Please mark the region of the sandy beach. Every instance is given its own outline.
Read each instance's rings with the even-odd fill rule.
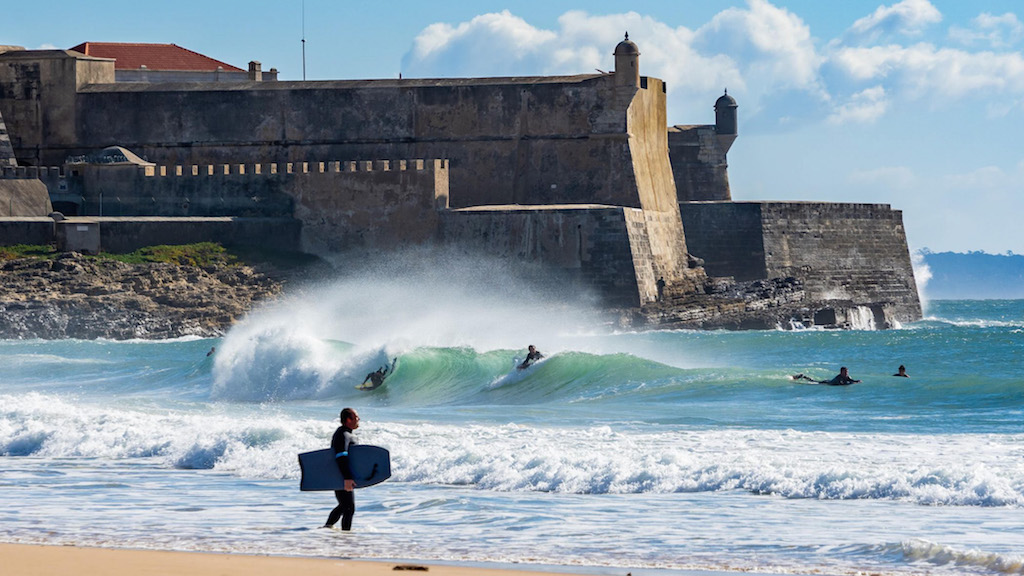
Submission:
[[[510,570],[475,567],[351,560],[346,558],[310,558],[210,553],[183,552],[11,544],[0,544],[0,556],[4,574],[12,576],[62,576],[75,573],[79,576],[134,575],[247,576],[290,576],[296,574],[307,576],[336,576],[340,573],[350,576],[381,576],[395,574],[417,574],[428,573],[434,576],[540,576],[556,574],[530,570]],[[589,573],[573,571],[583,576]]]

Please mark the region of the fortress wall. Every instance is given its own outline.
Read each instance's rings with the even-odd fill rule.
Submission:
[[[0,219],[0,245],[7,246],[20,244],[43,245],[54,242],[55,237],[54,220],[48,217],[6,217]]]
[[[89,217],[87,222],[99,224],[101,250],[116,253],[128,253],[143,247],[163,244],[176,245],[200,242],[216,242],[230,246],[260,246],[281,251],[298,251],[301,223],[293,218],[178,218],[144,217],[121,218],[111,217]],[[37,245],[53,244],[56,240],[55,220],[48,217],[2,217],[0,221],[0,245],[28,244]],[[70,225],[83,219],[70,218],[62,221]]]
[[[463,251],[508,261],[523,263],[522,272],[548,282],[558,282],[559,289],[575,298],[585,296],[591,289],[608,304],[620,306],[638,306],[637,272],[634,266],[630,234],[643,234],[643,226],[628,225],[626,213],[636,213],[640,210],[616,207],[555,207],[533,208],[494,207],[445,211],[441,214],[440,229],[442,242]],[[633,222],[643,221],[633,216]]]
[[[611,75],[587,75],[554,80],[530,78],[444,80],[243,83],[236,87],[183,84],[145,85],[97,85],[84,88],[77,98],[78,138],[75,150],[47,150],[55,159],[117,143],[159,164],[180,164],[304,160],[322,158],[349,158],[357,160],[403,157],[449,158],[453,163],[451,205],[462,207],[476,205],[600,202],[636,206],[640,204],[621,167],[623,140],[598,136],[592,112],[614,106]]]
[[[734,203],[730,202],[681,202],[679,205],[689,251],[695,256],[704,260],[704,269],[709,276],[722,277],[733,277],[737,282],[768,278],[765,260],[761,209],[763,204],[755,202]]]
[[[921,308],[902,221],[902,213],[885,204],[859,204],[812,202],[764,202],[762,208],[767,273],[771,276],[799,276],[805,278],[805,289],[812,298],[853,300],[859,302],[892,302],[897,305],[896,319],[901,321],[914,320],[921,318]]]
[[[667,283],[682,291],[692,292],[703,279],[703,274],[687,268],[687,247],[676,197],[676,190],[668,154],[666,119],[665,84],[657,78],[642,78],[641,87],[632,99],[627,116],[631,165],[642,210],[641,215],[648,245],[643,251],[649,255],[649,264],[642,266],[637,261],[637,269],[650,270],[653,276],[649,281],[656,282],[659,277],[664,277]],[[656,287],[646,285],[646,278],[639,278],[642,303],[656,300]],[[634,242],[645,242],[639,236]],[[634,253],[634,258],[641,258],[640,254]]]
[[[680,204],[691,249],[696,255],[705,259],[705,269],[712,276],[733,276],[738,280],[795,276],[803,279],[808,297],[819,300],[850,300],[860,304],[892,302],[895,306],[894,318],[900,321],[917,320],[922,315],[900,211],[892,210],[889,205],[815,202],[771,202],[703,203]]]
[[[70,167],[74,187],[80,188],[83,200],[82,213],[107,216],[234,216],[291,217],[293,209],[293,200],[282,188],[290,174],[275,175],[262,165],[151,166],[90,164]]]
[[[668,129],[668,138],[669,154],[679,202],[704,201],[731,201],[731,195],[727,169],[727,157],[719,143],[715,125],[697,125],[695,126],[674,126]]]
[[[306,190],[319,190],[321,194],[336,195],[346,192],[362,191],[345,203],[330,200],[338,210],[363,209],[376,203],[379,208],[387,205],[385,195],[400,180],[402,187],[424,197],[422,203],[433,206],[436,201],[447,206],[448,174],[446,161],[417,159],[367,162],[348,161],[289,163],[153,166],[129,164],[70,164],[60,168],[54,167],[7,169],[0,174],[38,174],[54,199],[80,205],[80,214],[112,216],[216,216],[291,217],[296,209],[295,195]]]
[[[0,178],[0,217],[43,217],[53,212],[46,186],[39,179],[6,179]]]
[[[93,83],[114,82],[114,60],[89,57],[61,50],[17,51],[0,53],[0,112],[6,121],[11,143],[22,165],[50,165],[62,163],[67,154],[46,154],[49,149],[61,150],[78,145],[76,93],[81,86]]]
[[[100,226],[100,243],[102,251],[116,253],[127,253],[146,246],[166,244],[175,245],[203,242],[216,242],[229,246],[260,246],[285,251],[298,251],[301,224],[298,220],[286,218],[187,218],[133,217],[129,218],[89,218],[90,221],[98,221]]]
[[[322,254],[356,250],[381,251],[432,243],[437,238],[440,211],[448,208],[448,162],[444,160],[400,160],[402,161],[353,162],[341,163],[342,173],[301,172],[294,175],[287,189],[295,202],[295,217],[303,222],[302,245],[305,251]]]
[[[9,167],[14,167],[18,165],[4,120],[1,112],[0,115],[0,168]]]

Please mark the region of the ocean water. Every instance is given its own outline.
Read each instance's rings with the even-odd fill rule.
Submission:
[[[1024,574],[1024,301],[938,301],[927,304],[925,320],[895,330],[707,332],[680,331],[622,332],[604,324],[590,308],[548,304],[543,295],[506,286],[499,300],[443,282],[414,285],[363,280],[316,287],[251,315],[223,338],[152,341],[0,341],[0,541],[9,542],[478,563],[614,574],[671,574],[689,570],[786,574]],[[357,407],[363,419],[356,438],[391,450],[394,476],[386,483],[359,491],[353,532],[319,529],[335,502],[330,492],[299,492],[296,453],[326,447],[344,406]],[[367,393],[353,389],[368,373],[394,356],[398,367],[382,388]],[[833,388],[790,379],[797,372],[830,379],[844,364],[861,384]],[[525,372],[512,369],[531,343],[548,357]],[[900,363],[907,366],[910,379],[891,377]]]

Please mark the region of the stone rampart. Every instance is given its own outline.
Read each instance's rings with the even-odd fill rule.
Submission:
[[[699,201],[731,201],[731,193],[727,170],[728,166],[726,152],[722,149],[715,125],[679,125],[668,128],[668,144],[672,170],[677,190],[678,202]]]
[[[55,242],[54,219],[47,217],[2,217],[0,221],[0,245],[14,245],[18,244],[37,245],[45,245]]]
[[[298,218],[303,224],[303,247],[315,253],[371,248],[384,249],[431,241],[437,233],[437,211],[448,207],[448,161],[414,159],[408,160],[351,161],[173,166],[122,164],[70,164],[60,168],[36,167],[0,170],[0,182],[5,177],[39,177],[50,190],[57,207],[67,215],[192,217],[234,216],[272,218]]]
[[[253,163],[262,161],[297,162],[313,159],[349,158],[355,160],[420,157],[447,158],[462,169],[452,174],[453,206],[595,202],[638,206],[634,188],[615,162],[628,146],[624,132],[613,138],[594,138],[591,111],[608,106],[610,76],[588,75],[573,77],[452,80],[401,80],[247,83],[231,88],[207,84],[110,84],[87,86],[77,95],[76,104],[81,111],[75,150],[43,148],[40,153],[63,161],[64,155],[84,153],[115,142],[159,164]]]
[[[664,132],[664,106],[646,106],[651,112],[625,118],[633,100],[615,82],[613,73],[554,77],[217,83],[114,83],[113,63],[62,51],[28,51],[16,57],[0,53],[0,110],[7,118],[15,152],[28,165],[58,165],[69,156],[86,154],[116,143],[158,164],[171,165],[307,161],[313,159],[448,158],[460,169],[452,173],[452,206],[589,203],[642,207],[629,157],[637,148],[631,140],[645,137],[647,131],[637,123],[656,118]],[[641,85],[630,89],[629,94],[652,94],[658,103],[664,100],[664,82],[642,77]],[[40,122],[34,111],[65,115]],[[636,163],[649,164],[646,158],[631,158]],[[109,79],[99,73],[109,67]],[[639,148],[654,149],[647,142]],[[47,127],[59,127],[59,135]]]
[[[0,168],[5,167],[14,167],[18,165],[6,126],[1,112],[0,115]]]
[[[113,253],[126,253],[148,246],[165,244],[174,245],[202,242],[216,242],[229,246],[254,246],[283,251],[295,251],[299,249],[301,222],[291,218],[246,218],[224,217],[217,218],[113,217],[92,217],[81,219],[72,217],[61,222],[72,226],[78,220],[99,226],[100,250]],[[55,221],[48,217],[0,218],[0,245],[28,244],[39,245],[54,244],[57,239]]]
[[[48,215],[52,210],[51,202],[45,185],[38,179],[8,179],[0,178],[0,217],[39,217]]]
[[[236,217],[198,218],[133,217],[129,218],[104,217],[88,219],[100,224],[100,244],[103,251],[115,253],[127,253],[146,246],[167,244],[174,245],[202,242],[215,242],[228,246],[258,246],[286,252],[299,250],[301,222],[290,218],[242,218]]]
[[[524,264],[520,268],[524,275],[534,274],[536,278],[556,283],[564,293],[576,293],[580,299],[590,295],[612,305],[639,306],[638,276],[643,276],[645,284],[653,281],[650,270],[634,264],[631,235],[643,235],[642,227],[630,226],[629,222],[643,222],[642,210],[604,206],[556,206],[534,207],[496,206],[446,211],[441,214],[441,241],[465,252]]]
[[[712,203],[680,203],[681,211],[691,252],[705,260],[705,268],[710,276],[731,276],[739,280],[753,280],[763,278],[796,277],[803,280],[808,296],[815,300],[846,300],[864,304],[892,304],[892,317],[899,322],[920,319],[921,309],[900,211],[891,209],[889,205],[815,202],[758,202]]]
[[[638,277],[641,302],[646,303],[656,299],[657,290],[654,284],[661,277],[679,289],[686,286],[691,290],[703,282],[687,268],[687,248],[677,204],[676,193],[668,152],[666,122],[665,83],[655,78],[641,77],[641,85],[630,99],[627,115],[630,153],[628,158],[640,203],[645,239],[635,238],[634,249],[643,251],[634,253],[634,259],[641,258],[646,260],[643,266],[652,278]],[[635,261],[638,270],[641,266],[640,261]]]

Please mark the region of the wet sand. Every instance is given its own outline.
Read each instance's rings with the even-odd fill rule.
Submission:
[[[0,563],[3,575],[14,576],[99,576],[118,575],[151,576],[174,575],[201,576],[311,576],[385,576],[427,574],[434,576],[550,576],[555,573],[532,570],[485,568],[468,565],[459,566],[431,564],[320,558],[247,555],[237,554],[140,550],[11,544],[0,544]],[[573,570],[574,575],[594,575],[598,573]]]

